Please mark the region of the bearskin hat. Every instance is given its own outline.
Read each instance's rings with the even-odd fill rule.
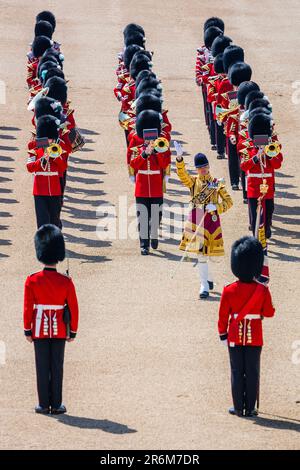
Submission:
[[[158,90],[154,88],[147,89],[139,94],[138,98],[135,99],[138,99],[144,96],[151,95],[159,99],[162,104],[163,102],[163,98],[161,90]]]
[[[215,26],[211,26],[205,30],[204,35],[204,43],[206,48],[210,49],[214,41],[218,36],[223,35],[223,31],[219,28]]]
[[[140,50],[135,53],[132,59],[133,60],[137,60],[137,58],[142,56],[146,57],[150,60],[152,60],[152,54],[151,52],[144,49],[140,48]]]
[[[218,27],[224,34],[225,26],[224,22],[221,18],[215,17],[211,17],[207,19],[204,24],[204,31],[210,27],[213,26]]]
[[[56,62],[49,60],[47,61],[45,61],[40,64],[39,65],[37,71],[37,75],[41,82],[42,81],[43,81],[46,71],[52,68],[57,68],[58,65],[57,62]]]
[[[46,71],[46,72],[42,81],[43,85],[51,78],[54,77],[58,77],[64,80],[65,80],[65,76],[63,71],[59,68],[57,67],[53,67]]]
[[[124,38],[129,35],[133,33],[137,32],[145,36],[145,32],[142,26],[138,25],[139,24],[130,23],[124,28],[123,33]]]
[[[40,36],[45,36],[51,39],[52,39],[53,32],[53,28],[50,22],[46,21],[40,21],[36,23],[34,32],[35,36],[35,37]]]
[[[125,48],[123,58],[124,64],[127,70],[129,70],[130,64],[132,59],[136,52],[143,50],[141,47],[135,44],[132,44]]]
[[[34,56],[34,57],[39,58],[44,54],[46,50],[52,47],[52,40],[45,36],[38,36],[34,38],[32,45],[32,52]]]
[[[248,283],[252,282],[254,278],[258,278],[262,271],[264,258],[263,249],[261,244],[255,237],[249,236],[244,236],[238,240],[233,243],[231,253],[231,269],[234,275],[242,282]]]
[[[244,51],[241,47],[234,45],[230,45],[224,50],[223,57],[224,67],[225,73],[228,73],[229,67],[235,63],[238,62],[243,62],[244,60]]]
[[[272,121],[271,116],[268,115],[264,113],[260,114],[257,114],[249,121],[248,130],[250,138],[253,139],[255,135],[268,135],[270,138],[272,134]]]
[[[261,99],[265,96],[263,92],[259,90],[254,90],[250,92],[249,92],[246,97],[245,100],[245,109],[248,109],[252,101],[256,100],[257,99]]]
[[[68,90],[67,85],[65,80],[59,77],[54,76],[54,77],[49,78],[45,84],[45,88],[48,88],[47,96],[48,96],[58,101],[60,101],[63,106],[67,101],[67,92]]]
[[[46,265],[53,265],[65,259],[65,244],[63,235],[61,231],[57,226],[50,224],[45,224],[38,229],[35,235],[34,240],[37,260]]]
[[[135,82],[135,86],[137,89],[139,85],[144,78],[148,78],[150,77],[154,79],[156,79],[156,74],[153,72],[149,70],[142,70],[138,75],[136,78]]]
[[[160,95],[162,92],[162,88],[159,80],[154,78],[150,76],[151,77],[146,77],[140,81],[140,82],[135,92],[135,98],[137,99],[140,95],[143,92],[151,90],[151,91],[156,90]]]
[[[270,112],[272,112],[272,107],[270,103],[267,99],[263,98],[258,98],[252,101],[251,102],[248,108],[249,112],[249,113],[253,110],[259,107],[261,107],[269,109]]]
[[[56,26],[56,21],[55,17],[53,13],[49,11],[41,11],[36,17],[36,22],[43,21],[47,21],[52,25],[53,31],[55,30]]]
[[[61,53],[51,48],[51,49],[46,50],[41,59],[42,60],[55,60],[62,69],[63,69],[64,55]]]
[[[221,53],[217,55],[214,60],[214,69],[217,74],[223,74],[224,72],[223,57],[223,53]]]
[[[47,97],[42,97],[36,101],[35,106],[35,115],[36,119],[38,119],[42,116],[46,115],[50,115],[55,117],[59,119],[61,118],[61,114],[63,110],[61,103],[53,99],[46,96]]]
[[[231,44],[232,40],[232,39],[227,36],[217,36],[214,40],[211,47],[211,52],[213,57],[216,57],[218,54],[223,53],[226,48]]]
[[[230,66],[228,76],[230,83],[235,86],[238,86],[245,81],[249,81],[250,80],[252,75],[252,71],[251,66],[243,62],[238,62]]]
[[[197,168],[201,168],[205,166],[209,165],[208,159],[207,158],[205,154],[201,153],[197,153],[194,157],[194,166]]]
[[[245,102],[245,99],[248,94],[249,93],[253,91],[259,91],[260,89],[258,84],[252,81],[245,81],[239,85],[237,92],[237,96],[238,102],[241,106],[244,106]]]
[[[272,118],[272,113],[270,109],[265,107],[258,107],[256,108],[255,108],[250,111],[249,112],[249,120],[251,120],[255,115],[260,114],[265,114]]]
[[[145,44],[145,39],[144,35],[138,32],[134,32],[129,34],[125,37],[124,43],[125,41],[125,47],[127,47],[130,45],[135,44],[143,48],[144,48]]]
[[[137,116],[136,121],[136,130],[138,137],[143,138],[143,131],[146,129],[157,129],[158,131],[158,135],[162,134],[161,133],[161,118],[159,113],[155,111],[151,110],[144,110]]]
[[[136,102],[136,115],[138,115],[143,111],[149,109],[149,110],[153,110],[159,113],[163,112],[162,111],[162,105],[161,101],[159,97],[157,97],[151,93],[147,94],[143,94],[143,96],[140,96]]]
[[[136,60],[132,60],[130,66],[130,75],[135,81],[135,79],[140,72],[140,71],[145,70],[151,70],[152,64],[152,63],[147,57],[143,56]]]
[[[45,115],[40,117],[37,121],[36,128],[36,132],[37,138],[41,138],[45,137],[49,139],[52,139],[56,141],[58,138],[58,128],[59,124],[58,119],[51,115]]]

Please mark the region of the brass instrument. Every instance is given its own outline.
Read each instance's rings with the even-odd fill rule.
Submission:
[[[49,158],[53,158],[54,159],[58,157],[62,154],[62,148],[59,144],[55,143],[52,143],[51,145],[46,148],[46,153]]]
[[[161,153],[166,152],[169,148],[170,145],[168,140],[167,139],[163,137],[158,137],[153,143],[153,147],[156,152]]]
[[[281,147],[279,143],[275,141],[276,142],[271,142],[271,143],[265,146],[264,151],[267,156],[271,157],[275,157],[280,153],[281,149]]]
[[[222,122],[225,118],[227,115],[239,110],[239,106],[235,106],[235,107],[230,108],[226,110],[222,109],[224,110],[220,112],[217,114],[217,119]]]

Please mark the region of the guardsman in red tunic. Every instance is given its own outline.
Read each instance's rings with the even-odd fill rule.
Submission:
[[[197,49],[196,62],[195,71],[196,77],[196,84],[200,87],[201,85],[202,90],[203,104],[204,114],[206,125],[209,126],[208,113],[207,108],[207,104],[206,87],[202,80],[204,70],[201,68],[209,62],[209,51],[205,44]],[[218,28],[224,33],[225,26],[223,20],[217,17],[210,17],[205,21],[203,31],[204,29],[204,34],[209,27],[213,26]]]
[[[53,225],[48,224],[40,227],[35,236],[35,246],[37,258],[44,265],[44,269],[27,277],[25,284],[24,297],[24,309],[23,316],[25,337],[30,343],[34,343],[39,404],[35,409],[36,413],[45,414],[61,414],[67,411],[62,402],[63,370],[65,342],[72,342],[76,336],[78,325],[78,304],[74,284],[69,276],[58,273],[56,269],[57,263],[65,259],[65,248],[64,239],[60,229]]]
[[[241,117],[245,109],[245,100],[248,94],[253,91],[260,91],[259,85],[255,82],[251,81],[246,81],[241,83],[237,91],[237,98],[239,106],[240,112],[239,121],[239,125],[237,141],[237,150],[239,157],[240,162],[242,153],[248,142],[248,123],[246,120],[242,120]],[[246,173],[241,169],[241,180],[243,195],[243,203],[247,204]]]
[[[48,115],[40,117],[37,123],[37,141],[42,138],[46,141],[40,148],[30,149],[27,164],[27,171],[34,174],[33,194],[34,198],[36,215],[38,228],[42,225],[49,223],[53,224],[61,228],[60,216],[62,199],[62,192],[60,180],[60,176],[63,174],[67,167],[67,154],[63,151],[57,143],[59,135],[57,119],[53,116]],[[55,145],[51,150],[51,144]]]
[[[136,130],[139,137],[144,139],[144,144],[133,157],[130,163],[136,174],[136,180],[135,193],[137,209],[137,213],[141,252],[142,255],[148,255],[150,246],[154,250],[158,248],[158,234],[159,226],[161,221],[163,205],[163,177],[162,170],[166,169],[170,164],[170,153],[167,139],[161,139],[162,147],[154,142],[155,138],[151,138],[150,131],[161,137],[161,120],[158,112],[150,110],[145,110],[140,113],[136,120]],[[145,136],[148,131],[147,138]]]
[[[268,191],[264,197],[263,202],[265,208],[264,212],[265,216],[265,233],[267,238],[271,237],[272,216],[274,209],[275,179],[275,170],[281,167],[283,158],[280,144],[272,137],[273,127],[271,116],[264,113],[254,115],[249,124],[249,136],[252,140],[252,145],[243,155],[241,163],[241,169],[246,172],[247,178],[247,190],[250,218],[253,234],[255,230],[255,226],[257,205],[257,201],[261,194],[260,187],[265,179],[268,187]],[[269,137],[269,144],[267,148],[259,148],[254,145],[253,140],[257,135],[265,135]]]
[[[226,140],[226,152],[228,156],[228,162],[231,186],[233,190],[239,190],[239,164],[236,143],[233,137],[229,138],[235,126],[231,119],[227,124],[228,117],[237,110],[237,100],[231,96],[231,95],[234,90],[234,86],[230,83],[229,78],[225,76],[221,82],[216,97],[216,114],[217,120],[223,123]],[[238,46],[230,45],[224,50],[223,57],[224,72],[228,75],[229,67],[238,62],[243,62],[244,58],[244,50]]]
[[[258,414],[255,406],[259,391],[260,359],[263,342],[262,321],[264,317],[273,317],[275,312],[269,290],[265,285],[256,282],[262,271],[264,257],[262,245],[255,237],[243,237],[233,244],[231,256],[231,270],[238,280],[224,287],[219,310],[218,330],[221,341],[228,347],[230,359],[231,373],[231,383],[233,403],[233,408],[229,408],[229,413],[234,415],[251,417]]]

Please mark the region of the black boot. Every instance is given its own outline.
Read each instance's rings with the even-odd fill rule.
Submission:
[[[253,417],[258,416],[258,410],[254,409],[255,410],[246,410],[245,415],[247,417]]]
[[[49,414],[50,411],[49,408],[44,408],[39,405],[35,407],[35,413],[39,414],[43,414],[45,415]]]
[[[57,415],[66,413],[67,411],[66,407],[62,404],[59,408],[52,408],[51,410],[51,414],[53,415]]]
[[[233,407],[230,407],[228,411],[229,413],[229,414],[238,416],[239,417],[243,417],[243,410],[237,410]]]
[[[149,248],[142,248],[141,251],[141,255],[146,256],[144,255],[149,255]]]
[[[151,239],[151,248],[155,250],[158,248],[158,239]]]

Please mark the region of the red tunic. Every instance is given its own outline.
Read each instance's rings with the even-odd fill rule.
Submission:
[[[171,160],[169,151],[162,153],[153,153],[147,158],[142,158],[143,147],[138,149],[137,156],[131,159],[130,166],[136,171],[136,176],[135,197],[141,197],[150,198],[163,197],[163,177],[162,170],[168,167]]]
[[[75,288],[71,278],[65,275],[59,273],[53,268],[46,268],[41,271],[28,276],[25,283],[24,298],[24,306],[23,317],[25,334],[30,335],[30,331],[33,338],[53,338],[61,339],[67,337],[67,327],[63,320],[63,306],[67,303],[69,308],[71,317],[70,326],[71,337],[75,337],[78,326],[78,305]]]
[[[248,346],[263,346],[262,317],[273,317],[275,312],[272,302],[271,295],[267,286],[259,285],[254,281],[250,283],[244,283],[239,280],[223,288],[219,312],[218,330],[221,338],[225,340],[227,336],[229,345]],[[251,297],[254,303],[252,308],[242,320],[238,322],[235,321],[236,314],[238,314]]]
[[[67,154],[63,153],[61,156],[54,159],[50,158],[47,163],[42,163],[42,158],[44,155],[44,149],[33,149],[29,151],[29,156],[27,162],[27,171],[34,174],[33,195],[38,196],[60,196],[61,194],[60,176],[67,168]]]
[[[280,168],[282,163],[283,157],[280,152],[277,156],[271,158],[267,156],[264,160],[265,167],[260,162],[256,163],[254,160],[259,150],[253,146],[249,149],[245,149],[243,153],[242,153],[240,166],[242,171],[246,172],[247,178],[247,194],[248,198],[256,198],[260,197],[260,186],[265,178],[268,186],[268,191],[264,198],[267,199],[273,199],[275,191],[275,175],[274,170]]]

